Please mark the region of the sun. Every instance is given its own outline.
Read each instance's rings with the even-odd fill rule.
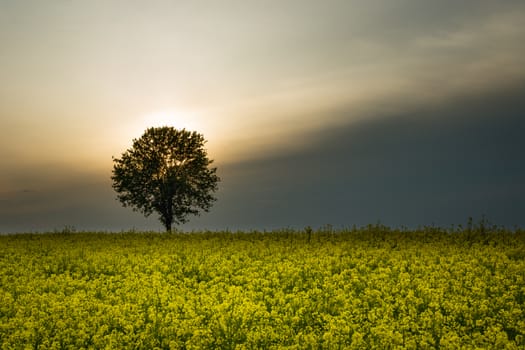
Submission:
[[[118,137],[119,143],[123,145],[128,144],[130,139],[138,138],[144,133],[146,129],[153,127],[165,127],[163,126],[173,127],[179,130],[185,129],[189,131],[194,131],[203,132],[202,127],[207,124],[202,122],[200,115],[195,112],[185,111],[178,109],[164,109],[142,114],[138,114],[133,118],[128,119],[125,123],[122,123],[119,127],[118,133],[122,137]]]
[[[144,128],[153,127],[159,127],[168,126],[173,127],[177,129],[186,129],[190,130],[194,126],[191,119],[192,119],[189,114],[171,110],[164,110],[162,111],[158,111],[147,114],[142,118],[141,124],[143,124]]]

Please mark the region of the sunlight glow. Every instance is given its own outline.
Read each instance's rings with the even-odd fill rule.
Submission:
[[[182,129],[193,130],[197,129],[195,123],[192,113],[169,110],[164,110],[151,113],[144,116],[141,121],[145,129],[151,127],[156,127],[169,126],[174,127],[177,129]]]
[[[195,131],[202,132],[202,124],[201,119],[196,112],[171,109],[166,109],[137,115],[133,119],[129,118],[127,123],[121,125],[118,134],[118,144],[122,147],[129,144],[131,140],[142,136],[145,130],[151,127],[159,127],[166,126],[173,127],[180,130],[185,129],[189,131]]]
[[[199,131],[201,128],[198,117],[194,112],[170,109],[166,109],[145,114],[137,119],[133,126],[133,137],[140,137],[147,128],[154,127],[161,127],[166,126],[173,127],[179,130],[185,129],[191,131]]]

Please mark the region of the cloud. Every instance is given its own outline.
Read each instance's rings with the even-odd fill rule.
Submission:
[[[239,91],[223,107],[210,110],[210,115],[227,116],[233,122],[225,124],[223,118],[217,118],[215,123],[223,136],[226,150],[226,139],[250,146],[222,151],[221,156],[231,158],[247,157],[257,148],[264,149],[269,142],[279,147],[291,146],[288,140],[295,135],[294,143],[310,130],[315,130],[328,124],[336,125],[379,115],[392,114],[397,110],[420,109],[433,104],[439,105],[463,95],[484,94],[525,78],[525,46],[521,45],[525,34],[525,6],[516,1],[502,5],[491,2],[441,3],[431,5],[410,1],[364,6],[359,1],[330,4],[338,10],[335,18],[322,16],[330,7],[319,9],[317,22],[304,9],[298,29],[283,25],[285,31],[297,30],[298,36],[319,35],[314,45],[291,44],[285,35],[274,40],[278,43],[283,42],[283,50],[268,49],[273,55],[267,60],[259,60],[255,57],[251,60],[255,74],[247,84],[255,84],[258,88]],[[314,30],[301,27],[310,21],[314,23]],[[347,113],[336,113],[341,109],[347,109]]]
[[[156,229],[161,227],[154,219],[146,219],[141,215],[121,206],[112,190],[109,175],[105,173],[97,173],[55,165],[52,170],[42,171],[39,165],[23,169],[24,176],[11,183],[20,187],[1,193],[0,208],[0,232],[50,231],[68,226],[83,230],[110,230],[119,231],[133,228],[140,229]],[[22,187],[29,184],[33,187],[30,190]]]
[[[521,136],[521,130],[525,130],[525,85],[521,84],[510,89],[461,98],[449,103],[390,115],[385,115],[335,128],[330,127],[303,135],[308,144],[300,150],[276,152],[254,160],[229,165],[222,169],[224,182],[219,201],[211,213],[196,221],[195,227],[210,225],[216,227],[247,228],[264,228],[332,224],[337,226],[362,225],[380,220],[388,224],[414,226],[434,223],[444,225],[464,223],[469,216],[480,217],[484,214],[495,223],[511,226],[525,224],[522,214],[525,209],[525,166],[521,160],[525,142]],[[338,113],[353,113],[349,110]]]

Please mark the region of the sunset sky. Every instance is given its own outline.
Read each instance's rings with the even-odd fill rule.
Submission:
[[[419,0],[379,1],[264,1],[14,0],[0,0],[0,232],[50,231],[72,225],[79,230],[163,229],[155,216],[147,218],[120,205],[111,186],[112,157],[119,157],[147,127],[167,125],[199,131],[208,140],[207,147],[222,179],[214,208],[193,220],[182,229],[266,229],[330,225],[342,227],[372,223],[413,226],[437,224],[445,227],[485,216],[496,225],[525,226],[525,1],[423,1]]]

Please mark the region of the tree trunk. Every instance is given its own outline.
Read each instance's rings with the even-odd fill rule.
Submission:
[[[173,210],[172,206],[173,200],[173,196],[169,191],[169,186],[165,186],[167,187],[166,192],[166,197],[164,201],[163,201],[165,206],[164,206],[162,214],[161,214],[163,219],[162,222],[163,222],[167,232],[171,232],[172,228],[173,218]]]
[[[167,218],[165,222],[166,231],[169,232],[173,231],[172,230],[172,222],[171,218]]]

